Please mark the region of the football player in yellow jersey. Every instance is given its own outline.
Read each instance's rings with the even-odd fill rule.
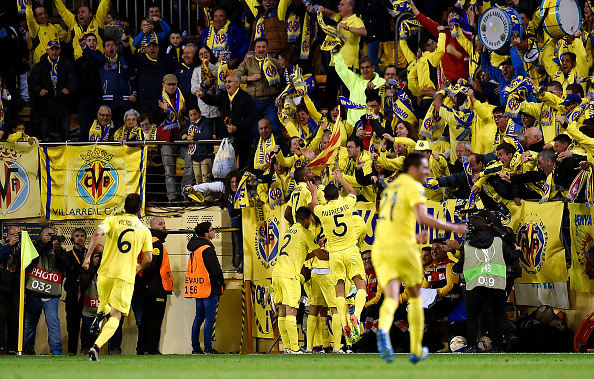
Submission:
[[[294,179],[297,183],[288,201],[284,216],[287,221],[292,225],[295,219],[295,214],[296,210],[303,206],[307,207],[310,205],[312,197],[311,192],[307,190],[307,182],[313,182],[315,176],[308,167],[303,166],[296,169],[294,173]]]
[[[305,260],[311,258],[315,255],[323,259],[326,254],[314,241],[315,237],[312,231],[308,229],[311,222],[311,210],[307,207],[299,207],[295,213],[295,223],[287,229],[283,237],[281,250],[272,274],[272,283],[274,290],[274,303],[279,304],[278,317],[278,326],[286,354],[301,354],[298,342],[298,336],[296,320],[297,311],[301,294],[301,286],[300,273]]]
[[[89,351],[90,361],[98,361],[100,347],[112,337],[119,325],[122,315],[126,316],[130,308],[136,274],[148,266],[152,260],[152,238],[149,229],[141,223],[137,216],[142,207],[141,197],[137,194],[130,194],[125,198],[124,215],[110,216],[101,222],[91,239],[83,264],[84,270],[89,268],[91,255],[103,235],[107,235],[101,266],[98,271],[97,286],[99,303],[97,315],[91,326],[91,333],[98,336],[93,347]],[[100,326],[107,313],[110,316],[99,334]],[[144,256],[141,264],[137,265],[137,258],[141,252]]]
[[[384,289],[385,298],[380,309],[380,316],[376,335],[380,358],[389,363],[394,361],[394,354],[389,333],[397,306],[401,282],[406,283],[406,289],[409,294],[409,304],[408,321],[410,328],[410,352],[409,361],[415,363],[428,357],[428,349],[422,346],[424,319],[420,289],[423,277],[421,260],[417,243],[425,243],[427,239],[427,231],[416,234],[416,223],[430,227],[462,234],[466,232],[466,225],[450,223],[436,219],[427,214],[426,202],[423,185],[429,173],[427,156],[415,152],[408,155],[403,164],[403,173],[383,191],[372,251],[372,258],[380,286]]]
[[[317,187],[313,184],[307,184],[312,194],[312,201],[310,207],[314,209],[314,214],[320,219],[328,244],[329,257],[332,283],[335,287],[336,297],[335,301],[338,313],[338,319],[334,316],[332,328],[335,338],[335,351],[340,349],[339,331],[341,324],[348,344],[352,345],[360,335],[360,328],[359,321],[361,312],[364,307],[366,296],[365,272],[358,246],[358,241],[353,221],[353,213],[356,201],[356,192],[352,186],[345,181],[340,171],[336,170],[334,174],[335,179],[344,187],[349,194],[347,197],[341,197],[337,187],[331,183],[324,188],[324,195],[328,204],[320,205],[317,198]],[[350,326],[347,322],[347,311],[345,295],[345,278],[351,278],[357,288],[357,293],[355,297],[355,312],[350,318]]]

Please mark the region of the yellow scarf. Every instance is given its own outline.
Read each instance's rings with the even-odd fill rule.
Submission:
[[[167,105],[167,113],[166,118],[164,122],[164,130],[175,129],[173,128],[179,127],[179,115],[182,108],[182,103],[184,102],[184,98],[179,88],[176,88],[175,104],[172,104],[169,94],[164,90],[162,92],[162,99]]]
[[[153,31],[150,35],[145,35],[141,41],[140,48],[137,50],[141,53],[144,53],[146,47],[149,43],[154,42],[158,44],[158,38],[157,34]]]
[[[313,39],[315,39],[315,29],[317,26],[317,24],[312,25],[309,14],[310,13],[306,12],[304,18],[302,30],[302,40],[300,46],[300,59],[308,59],[309,57],[310,49]]]
[[[119,140],[120,137],[124,140],[139,140],[142,132],[141,128],[138,126],[134,127],[131,129],[126,128],[126,126],[123,126],[117,130],[114,135],[114,140]]]
[[[255,27],[254,37],[254,41],[256,39],[265,37],[264,24],[264,16],[262,13],[262,16],[258,19],[257,20]]]
[[[254,169],[262,169],[265,164],[270,162],[270,154],[273,150],[276,145],[274,137],[271,135],[267,140],[263,141],[263,139],[259,138],[255,156],[254,157]]]
[[[221,52],[221,57],[219,65],[217,69],[217,82],[218,88],[221,92],[222,91],[226,90],[225,84],[225,80],[227,75],[228,69],[228,65],[230,57],[230,52],[226,51]]]
[[[218,58],[223,51],[227,51],[228,41],[228,29],[230,25],[230,21],[227,21],[224,27],[217,32],[215,32],[213,23],[209,28],[207,42],[207,46],[212,49],[214,55]]]
[[[259,63],[260,69],[264,74],[270,86],[274,85],[280,82],[280,78],[277,69],[268,56],[264,58],[260,58],[256,57],[257,62]]]
[[[292,13],[290,13],[288,19],[287,26],[287,30],[288,42],[291,43],[295,42],[299,38],[301,27],[299,20],[299,18],[296,14]],[[307,11],[306,14],[307,16]]]
[[[98,122],[98,120],[95,120],[92,125],[89,131],[89,142],[102,142],[109,141],[109,133],[114,124],[112,120],[103,130],[102,126]]]

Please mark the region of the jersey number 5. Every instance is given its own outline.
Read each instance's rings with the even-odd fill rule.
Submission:
[[[333,234],[338,237],[341,237],[345,235],[347,231],[347,224],[343,222],[339,222],[339,218],[344,217],[344,214],[336,214],[338,215],[334,215],[334,220],[336,228],[334,229],[333,230]],[[339,228],[343,228],[341,232],[337,232]]]
[[[125,229],[119,236],[118,238],[117,245],[118,248],[121,253],[127,253],[131,250],[132,244],[128,241],[123,240],[124,235],[129,232],[134,232],[134,230],[132,229]]]

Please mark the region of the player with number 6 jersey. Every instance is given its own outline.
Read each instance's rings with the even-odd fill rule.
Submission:
[[[97,274],[97,287],[99,304],[96,317],[91,326],[91,333],[98,336],[94,345],[89,351],[90,361],[97,361],[100,347],[110,339],[118,328],[122,315],[126,316],[129,311],[134,288],[135,275],[149,265],[152,260],[152,237],[148,228],[141,223],[137,216],[142,207],[142,200],[138,194],[129,194],[126,198],[124,206],[125,213],[117,216],[110,216],[101,222],[91,239],[83,264],[84,270],[89,268],[91,255],[103,235],[107,236],[103,254],[102,262]],[[140,265],[136,264],[140,253],[144,255]],[[101,329],[101,324],[108,313],[110,316]]]

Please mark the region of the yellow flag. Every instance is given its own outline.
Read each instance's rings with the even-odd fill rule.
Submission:
[[[124,199],[128,194],[135,193],[140,194],[143,201],[142,213],[144,209],[145,175],[147,147],[113,146],[87,145],[89,146],[74,146],[44,147],[40,149],[42,214],[49,220],[62,220],[74,218],[91,218],[102,219],[110,215],[117,214],[123,210]]]
[[[551,202],[540,204],[536,202],[523,201],[521,207],[517,225],[514,229],[521,252],[520,263],[523,272],[521,278],[516,279],[516,283],[540,283],[565,282],[568,278],[565,257],[565,251],[560,239],[561,222],[563,211],[563,202]]]
[[[34,246],[30,237],[27,231],[22,231],[21,244],[21,270],[25,270],[28,265],[37,257],[38,257],[38,253]]]
[[[590,293],[594,293],[594,230],[593,223],[594,209],[583,204],[576,204],[568,204],[570,215],[571,248],[572,262],[570,270],[570,289],[580,292]]]

